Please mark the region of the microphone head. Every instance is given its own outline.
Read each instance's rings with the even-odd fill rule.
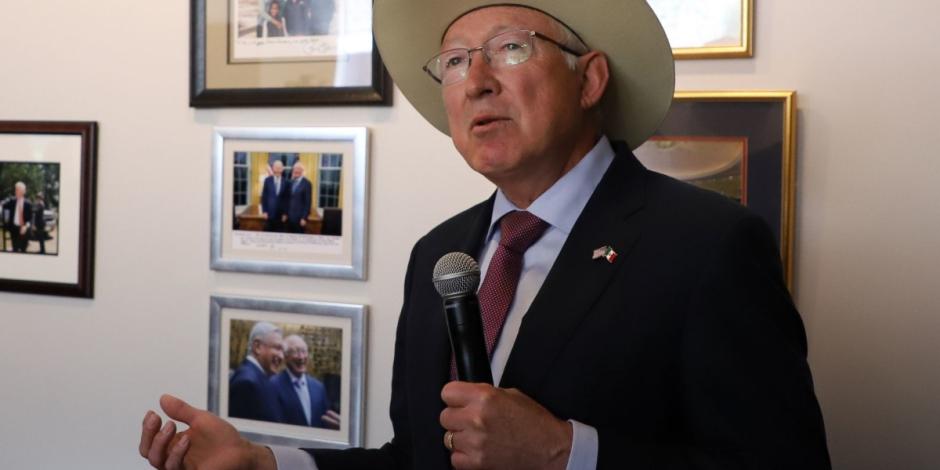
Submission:
[[[441,257],[436,264],[433,271],[433,282],[436,289],[442,297],[446,298],[475,293],[480,283],[480,271],[478,263],[469,255],[459,252],[451,252]]]

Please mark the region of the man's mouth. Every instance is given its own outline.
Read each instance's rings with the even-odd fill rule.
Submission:
[[[471,123],[471,130],[476,131],[483,131],[488,130],[500,124],[509,120],[508,118],[492,115],[482,115],[473,119]]]

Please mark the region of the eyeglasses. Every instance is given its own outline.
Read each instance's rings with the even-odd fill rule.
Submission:
[[[456,48],[445,51],[431,58],[423,68],[434,80],[443,85],[450,85],[461,81],[466,78],[472,59],[472,52],[481,51],[485,60],[494,68],[500,68],[514,66],[525,62],[532,56],[533,38],[539,38],[555,45],[565,52],[580,58],[582,54],[538,32],[529,30],[515,30],[502,33],[487,40],[481,46],[474,48]]]

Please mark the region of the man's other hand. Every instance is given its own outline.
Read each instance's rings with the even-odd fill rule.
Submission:
[[[340,429],[341,425],[341,416],[333,410],[327,410],[325,414],[321,416],[321,420],[325,425],[325,427],[332,429]]]
[[[259,469],[268,470],[276,470],[276,465],[273,455],[268,448],[253,444],[241,437],[236,429],[224,420],[206,411],[194,408],[182,400],[169,395],[163,395],[160,400],[161,407],[170,419],[187,424],[190,428],[181,432],[176,432],[176,424],[169,420],[163,425],[160,418],[154,411],[148,411],[144,417],[139,448],[140,455],[148,461],[155,468],[169,470],[187,469],[224,470]]]
[[[457,470],[502,468],[523,469],[565,469],[572,444],[573,430],[571,424],[557,418],[536,402],[516,389],[499,389],[487,384],[460,382],[451,382],[442,389],[442,398],[448,407],[439,415],[442,426],[454,434],[452,438],[446,435],[444,445],[453,444],[451,463]]]

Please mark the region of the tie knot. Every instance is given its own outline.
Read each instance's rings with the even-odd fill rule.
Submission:
[[[521,254],[525,252],[544,232],[549,224],[527,211],[512,211],[504,216],[500,221],[501,235],[500,244],[513,251]]]

